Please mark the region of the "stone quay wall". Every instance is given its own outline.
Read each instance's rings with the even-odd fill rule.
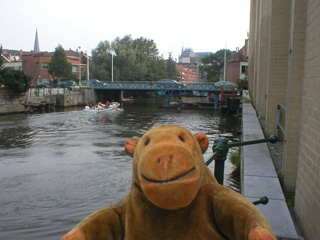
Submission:
[[[21,113],[25,112],[30,110],[30,107],[25,106],[33,106],[34,109],[38,106],[48,104],[52,104],[56,107],[84,106],[86,104],[98,102],[98,97],[94,89],[90,88],[84,88],[79,92],[73,92],[62,94],[51,95],[47,95],[36,97],[30,97],[29,91],[22,93],[17,93],[10,90],[4,89],[0,89],[0,114]]]

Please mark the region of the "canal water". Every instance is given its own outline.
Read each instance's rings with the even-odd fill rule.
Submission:
[[[151,128],[161,124],[169,123],[178,124],[189,129],[191,133],[203,132],[209,137],[210,145],[204,156],[207,160],[212,154],[212,146],[215,138],[222,136],[226,137],[233,141],[239,140],[237,133],[240,129],[240,120],[231,115],[223,114],[216,110],[182,110],[157,108],[166,101],[161,98],[155,99],[137,99],[131,104],[123,105],[124,111],[112,113],[89,114],[82,112],[82,108],[71,108],[50,113],[17,114],[0,117],[0,239],[8,240],[15,239],[35,239],[48,240],[59,239],[85,217],[95,211],[120,200],[127,195],[130,189],[132,173],[132,159],[124,152],[124,145],[128,138],[140,137]],[[238,187],[237,180],[230,177],[234,167],[228,160],[226,164],[225,179],[225,185],[237,191]],[[210,167],[214,171],[213,162]]]

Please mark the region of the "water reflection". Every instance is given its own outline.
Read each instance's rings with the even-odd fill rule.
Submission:
[[[228,134],[230,141],[238,141],[237,133],[240,129],[239,121],[231,116],[221,115],[219,111],[207,110],[192,110],[158,109],[165,101],[164,99],[142,99],[137,101],[132,105],[124,106],[124,112],[97,114],[85,114],[78,108],[50,113],[40,114],[0,116],[0,213],[1,217],[0,222],[1,239],[58,239],[82,219],[92,212],[115,202],[127,195],[130,189],[132,172],[132,159],[126,155],[123,146],[127,139],[134,137],[140,137],[151,128],[159,124],[168,123],[180,124],[188,129],[193,133],[202,132],[208,136],[210,143],[208,150],[204,156],[207,160],[212,154],[212,147],[214,140],[222,134]],[[227,160],[226,165],[225,184],[233,188],[233,178],[229,176],[234,167]],[[231,149],[229,155],[235,150]],[[209,167],[213,170],[213,164]]]

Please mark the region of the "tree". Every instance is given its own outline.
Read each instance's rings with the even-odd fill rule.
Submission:
[[[93,77],[102,80],[106,80],[110,81],[111,79],[112,58],[111,51],[114,51],[113,62],[114,79],[118,81],[155,81],[166,76],[165,63],[158,55],[157,47],[153,41],[142,37],[137,39],[133,40],[130,35],[126,35],[121,40],[118,36],[111,44],[109,41],[100,42],[97,47],[92,52],[92,69]]]
[[[215,82],[219,81],[220,75],[224,66],[224,56],[225,50],[223,49],[220,50],[213,54],[212,53],[202,59],[202,63],[200,67],[200,71],[203,78],[204,75],[205,77],[208,81]],[[226,62],[232,55],[232,53],[230,50],[226,50]]]
[[[171,53],[169,53],[169,58],[167,62],[167,77],[170,79],[176,79],[177,75],[176,65],[172,58]]]
[[[2,45],[0,48],[0,86],[3,85],[7,87],[7,88],[17,92],[24,92],[28,90],[30,88],[31,76],[26,75],[23,71],[19,70],[15,70],[6,68],[1,68],[3,67],[4,59],[2,56]]]
[[[0,46],[0,69],[1,69],[4,62],[4,59],[2,55],[2,46]]]
[[[67,61],[67,58],[64,50],[62,46],[59,44],[55,49],[55,51],[49,63],[49,68],[48,72],[54,77],[52,78],[58,78],[59,80],[60,81],[62,77],[66,77],[65,78],[69,77],[72,73],[72,64]]]
[[[16,70],[5,68],[1,70],[0,71],[0,84],[2,84],[6,86],[7,88],[17,92],[24,92],[28,90],[30,88],[31,76],[26,75],[23,71],[19,70]]]

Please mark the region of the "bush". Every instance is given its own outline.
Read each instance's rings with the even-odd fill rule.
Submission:
[[[0,70],[0,84],[3,85],[9,89],[10,89],[17,92],[23,92],[27,91],[30,87],[31,77],[27,75],[22,71],[18,70],[12,70],[7,68],[3,68],[5,69]]]
[[[248,89],[248,83],[249,85],[248,80],[248,78],[247,77],[244,79],[238,79],[237,81],[238,89]]]

